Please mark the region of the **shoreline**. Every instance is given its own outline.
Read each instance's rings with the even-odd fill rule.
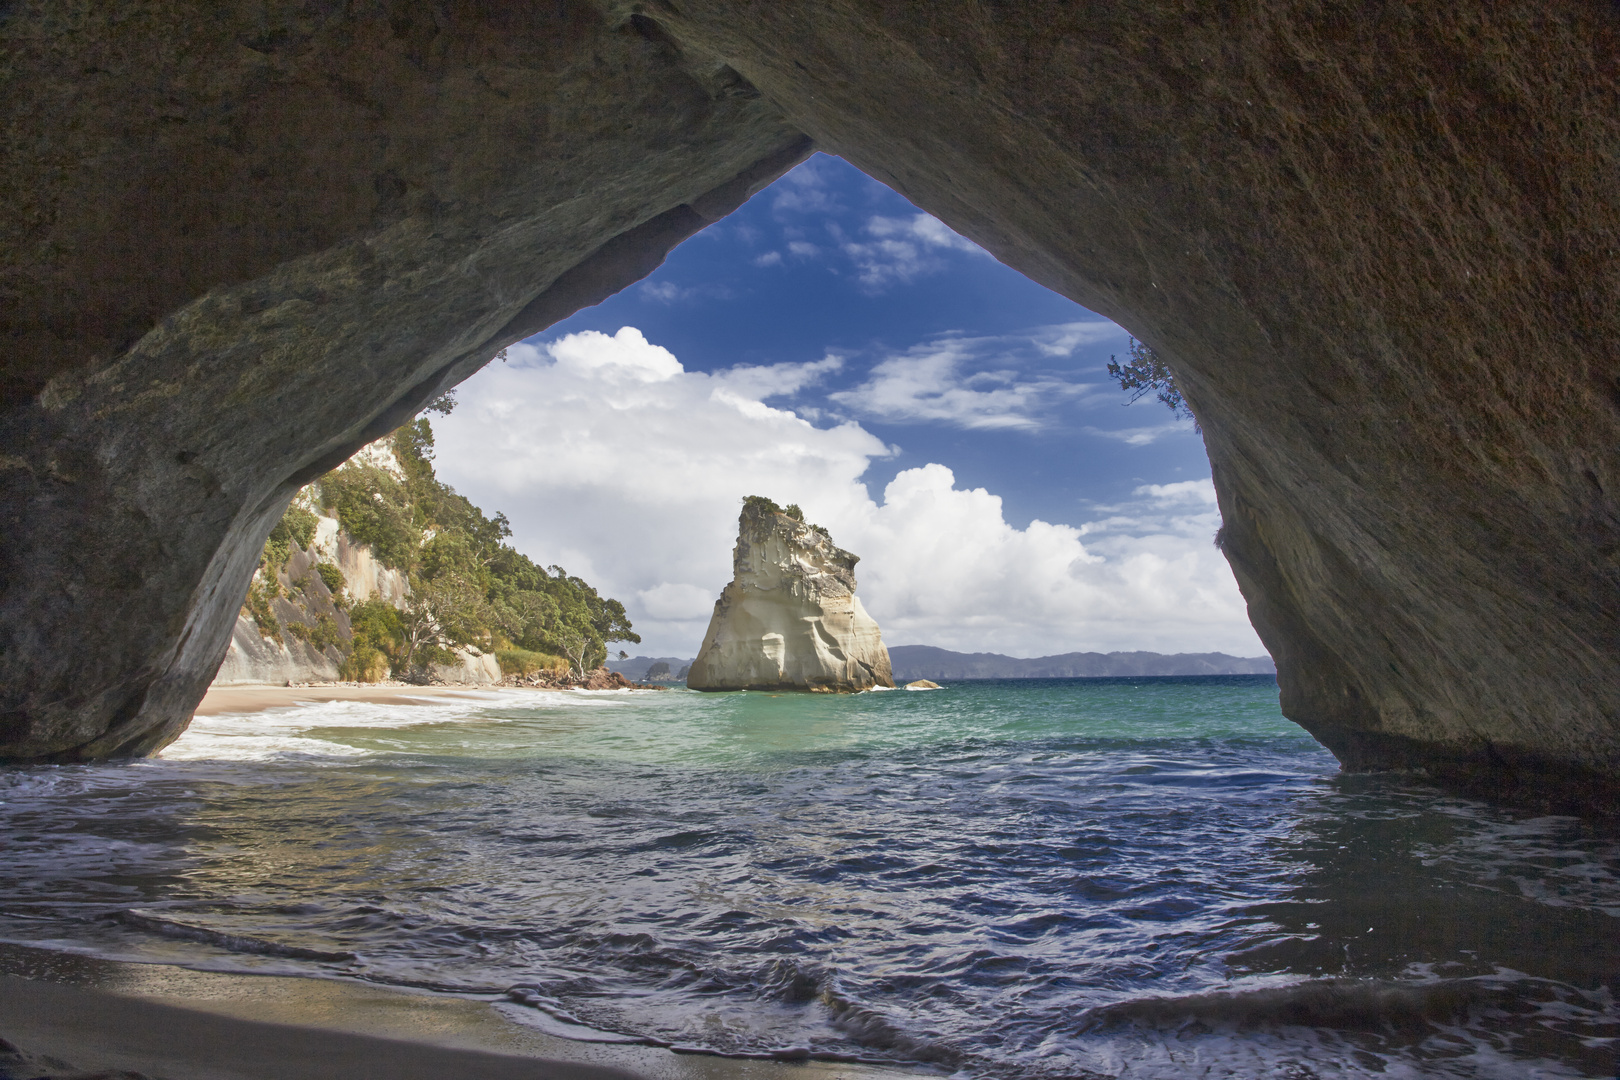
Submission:
[[[484,686],[418,686],[400,683],[328,683],[295,685],[249,684],[210,687],[194,712],[194,716],[212,716],[226,714],[247,714],[302,704],[316,704],[339,701],[352,701],[370,704],[425,705],[437,700],[450,699],[480,700],[483,695],[497,691],[517,690],[539,692],[560,692],[569,688],[495,684]]]
[[[349,701],[377,704],[417,705],[430,703],[433,699],[456,698],[475,700],[483,687],[414,686],[406,684],[353,684],[332,683],[296,685],[248,684],[209,687],[193,716],[252,713],[304,704]],[[488,690],[513,688],[492,684]]]
[[[0,1050],[7,1041],[35,1061],[15,1075],[32,1077],[106,1071],[131,1071],[162,1080],[360,1080],[441,1080],[450,1076],[502,1080],[894,1080],[938,1075],[922,1070],[810,1060],[779,1061],[725,1057],[622,1042],[586,1042],[548,1033],[523,1021],[521,1008],[501,999],[466,997],[338,979],[202,971],[169,965],[110,960],[0,941]],[[0,1076],[15,1069],[0,1053]]]

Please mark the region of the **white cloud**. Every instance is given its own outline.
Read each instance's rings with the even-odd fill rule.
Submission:
[[[665,583],[638,592],[643,608],[652,618],[669,621],[684,622],[709,618],[716,597],[707,588],[683,583]]]
[[[1194,502],[1212,506],[1216,504],[1217,498],[1212,479],[1206,479],[1175,482],[1167,484],[1154,484],[1142,485],[1134,489],[1133,494],[1140,496],[1147,496],[1162,502]]]
[[[756,493],[799,504],[842,545],[859,554],[860,593],[891,643],[929,643],[951,648],[1033,655],[1078,649],[1261,652],[1228,569],[1210,541],[1219,521],[1214,507],[1186,483],[1144,486],[1128,504],[1107,508],[1108,517],[1074,526],[1036,521],[1019,530],[1005,521],[1000,498],[982,489],[959,490],[949,469],[937,463],[900,472],[876,501],[860,478],[891,450],[855,422],[820,428],[766,401],[821,379],[841,362],[835,355],[812,363],[733,368],[711,374],[685,371],[674,356],[629,327],[612,336],[591,332],[566,336],[543,350],[523,344],[463,385],[455,414],[435,419],[440,475],[487,510],[508,513],[518,547],[543,564],[561,564],[624,602],[652,654],[693,655],[715,599],[729,577],[740,497]]]
[[[862,230],[871,239],[860,242],[845,239],[842,244],[844,252],[856,265],[860,283],[868,292],[879,292],[893,284],[907,282],[924,273],[938,272],[947,265],[938,253],[953,250],[988,256],[982,249],[929,215],[920,213],[908,218],[872,216]]]
[[[761,267],[765,267],[781,265],[783,261],[782,253],[773,250],[765,253],[757,257],[753,260],[754,265]]]
[[[1113,322],[1104,320],[1090,320],[1042,327],[1031,333],[1031,341],[1039,352],[1048,357],[1064,357],[1072,355],[1077,348],[1114,338],[1127,338],[1127,332]]]
[[[739,365],[710,376],[729,392],[744,398],[752,397],[762,401],[770,398],[793,395],[802,389],[819,381],[823,376],[840,370],[845,363],[842,357],[830,353],[820,361],[757,366]]]
[[[830,394],[829,398],[855,411],[892,421],[942,421],[970,429],[1037,429],[1043,425],[1042,415],[1058,404],[1085,395],[1089,386],[1051,377],[1025,376],[1010,370],[964,370],[990,342],[983,339],[949,338],[914,347],[905,354],[884,359],[872,368],[865,383],[851,389]]]
[[[804,241],[795,240],[788,243],[788,250],[793,254],[802,258],[813,258],[820,254],[820,248],[814,244]]]
[[[1190,420],[1179,420],[1158,425],[1145,427],[1113,429],[1105,429],[1094,427],[1087,427],[1083,429],[1087,434],[1123,442],[1132,447],[1146,446],[1165,436],[1187,432],[1193,430],[1195,424]]]
[[[773,209],[779,213],[833,213],[841,211],[842,207],[829,192],[818,163],[813,159],[801,164],[771,186],[774,193]]]
[[[682,373],[683,367],[668,349],[649,343],[639,329],[624,327],[613,337],[594,331],[587,331],[565,337],[551,347],[551,354],[559,368],[574,374],[615,384],[629,381],[647,383],[667,381]]]
[[[703,297],[727,299],[731,296],[730,290],[722,286],[710,284],[693,287],[684,287],[666,280],[643,281],[638,290],[647,298],[666,304],[672,304],[680,301]]]
[[[883,503],[853,503],[829,525],[841,543],[869,556],[861,565],[862,592],[890,642],[934,644],[964,651],[998,651],[1027,655],[1077,650],[1145,649],[1165,652],[1219,650],[1247,655],[1262,654],[1229,569],[1211,541],[1220,521],[1217,511],[1203,506],[1168,513],[1154,506],[1078,528],[1036,520],[1022,531],[1005,522],[999,498],[982,489],[958,490],[950,469],[934,464],[900,473],[885,489]]]
[[[640,291],[649,298],[666,303],[671,303],[683,297],[686,291],[671,282],[663,281],[659,282],[645,282],[640,285]]]
[[[977,245],[956,233],[941,222],[926,213],[920,213],[908,218],[873,216],[868,223],[865,230],[871,235],[883,239],[892,238],[915,241],[932,248],[954,249],[983,255],[987,254]]]

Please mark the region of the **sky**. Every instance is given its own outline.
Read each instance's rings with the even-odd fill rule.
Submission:
[[[1110,355],[1125,355],[1128,335],[1118,326],[1027,279],[840,159],[818,153],[725,219],[683,243],[649,278],[519,344],[459,387],[455,412],[434,418],[438,474],[487,512],[503,511],[513,524],[513,545],[543,565],[561,565],[624,603],[643,642],[631,653],[693,657],[730,569],[742,497],[756,494],[800,506],[858,557],[858,593],[889,645],[918,644],[1023,656],[1126,650],[1264,655],[1226,562],[1212,543],[1220,522],[1201,436],[1150,396],[1134,403],[1105,373]]]

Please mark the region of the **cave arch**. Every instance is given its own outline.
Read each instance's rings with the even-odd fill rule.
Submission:
[[[302,4],[79,5],[13,4],[0,26],[12,63],[7,72],[4,489],[8,541],[0,550],[0,758],[19,762],[145,754],[180,732],[218,663],[257,548],[291,492],[520,339],[642,277],[680,240],[722,216],[817,147],[839,154],[1033,279],[1121,323],[1169,359],[1205,430],[1225,525],[1223,546],[1279,670],[1284,709],[1353,768],[1412,767],[1491,796],[1604,814],[1620,813],[1620,260],[1620,211],[1609,194],[1620,157],[1619,20],[1609,5],[1520,3],[1462,12],[1450,5],[1192,4],[933,3],[566,0],[556,5],[388,0],[373,7]]]

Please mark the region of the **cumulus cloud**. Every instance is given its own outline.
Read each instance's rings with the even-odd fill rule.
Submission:
[[[1213,650],[1256,655],[1260,650],[1228,569],[1211,544],[1219,513],[1195,484],[1143,485],[1128,503],[1099,510],[1095,520],[1072,525],[1036,521],[1021,530],[1006,522],[1000,498],[984,489],[958,489],[952,471],[939,463],[901,471],[876,499],[863,480],[871,463],[893,451],[854,421],[818,427],[798,412],[769,403],[817,382],[843,363],[836,355],[806,364],[741,366],[713,373],[687,372],[672,354],[628,326],[613,335],[579,332],[542,347],[525,344],[463,385],[455,413],[435,420],[440,474],[484,508],[508,513],[518,546],[542,564],[559,563],[623,601],[653,654],[694,654],[715,598],[729,579],[737,513],[744,494],[798,503],[843,546],[860,554],[861,596],[890,641],[1031,655],[1080,649]]]
[[[834,535],[857,551],[879,553],[862,564],[862,588],[889,641],[933,644],[965,651],[1001,651],[1025,656],[1074,650],[1146,649],[1165,652],[1219,650],[1254,656],[1263,652],[1250,626],[1230,571],[1211,541],[1220,519],[1214,508],[1201,505],[1170,510],[1148,504],[1078,527],[1035,520],[1022,531],[1005,522],[1000,498],[983,489],[959,490],[948,467],[934,464],[901,472],[885,489],[882,502],[853,503],[837,519]]]
[[[987,253],[928,214],[921,213],[905,218],[872,216],[863,228],[864,240],[844,239],[842,250],[856,264],[858,282],[869,292],[880,292],[894,284],[908,282],[925,273],[937,272],[947,266],[940,253],[954,250],[988,257]]]
[[[829,398],[855,411],[890,421],[943,421],[968,429],[1037,429],[1043,425],[1043,415],[1059,404],[1083,395],[1090,389],[1087,385],[1049,376],[1030,376],[1010,369],[969,371],[968,364],[980,358],[986,339],[949,338],[914,347],[904,354],[889,357],[874,365],[864,383],[851,389],[830,394]]]

